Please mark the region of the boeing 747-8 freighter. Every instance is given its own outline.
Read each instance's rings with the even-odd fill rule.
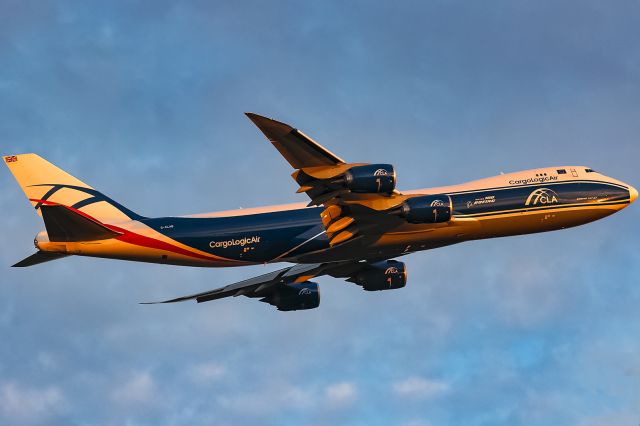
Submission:
[[[190,266],[221,267],[281,262],[295,263],[282,269],[213,290],[160,302],[165,303],[192,300],[199,302],[240,295],[258,299],[285,311],[316,308],[320,303],[319,287],[311,279],[323,275],[346,279],[368,291],[397,289],[405,286],[407,279],[405,263],[392,259],[409,253],[441,247],[466,241],[556,230],[584,224],[605,217],[630,205],[639,195],[632,186],[583,166],[556,166],[505,174],[456,185],[407,191],[396,190],[396,171],[391,164],[349,163],[324,148],[300,131],[286,124],[248,112],[249,117],[294,169],[292,176],[311,202],[177,217],[151,217],[141,216],[35,154],[9,155],[4,160],[38,214],[42,216],[46,228],[35,237],[36,253],[13,266],[24,267],[72,255]]]

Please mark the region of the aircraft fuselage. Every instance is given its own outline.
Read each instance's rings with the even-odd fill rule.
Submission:
[[[638,195],[633,187],[584,167],[564,166],[511,173],[452,186],[407,191],[403,194],[444,194],[452,197],[452,219],[446,223],[424,224],[400,223],[390,231],[353,243],[331,247],[320,218],[323,207],[305,207],[304,203],[177,217],[143,218],[114,224],[114,228],[124,234],[117,238],[87,242],[49,242],[45,231],[36,236],[36,246],[41,250],[80,255],[180,265],[217,267],[278,262],[314,263],[358,259],[383,259],[471,240],[558,230],[583,224],[605,217],[629,205]]]

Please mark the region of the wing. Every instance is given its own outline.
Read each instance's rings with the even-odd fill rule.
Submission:
[[[395,190],[396,175],[392,165],[382,164],[348,163],[326,149],[298,130],[286,124],[251,113],[246,114],[265,135],[295,170],[292,176],[300,186],[298,193],[305,192],[311,199],[310,205],[321,205],[325,207],[320,216],[334,254],[338,251],[345,250],[347,255],[333,258],[354,258],[353,244],[367,245],[373,242],[388,230],[409,225],[408,232],[416,232],[410,227],[416,224],[435,224],[434,228],[442,229],[451,225],[451,197],[445,194],[419,194],[405,195]],[[338,278],[345,278],[369,291],[396,289],[404,287],[406,283],[406,269],[404,263],[389,259],[380,252],[378,257],[337,262],[298,264],[209,291],[153,303],[170,303],[195,300],[199,303],[232,296],[243,296],[257,298],[282,310],[310,309],[319,306],[319,290],[317,284],[307,280],[326,275]],[[299,256],[298,261],[305,262],[304,256]],[[421,225],[420,233],[426,229]]]
[[[382,233],[407,223],[401,217],[401,205],[408,197],[395,190],[396,175],[393,166],[384,164],[348,163],[321,146],[303,133],[289,125],[252,113],[245,113],[251,120],[266,136],[295,170],[292,176],[299,186],[298,193],[306,193],[311,199],[310,205],[324,205],[325,209],[320,216],[332,247],[348,242],[354,242],[363,238],[374,240]]]
[[[346,162],[318,144],[312,139],[300,131],[286,124],[252,113],[246,113],[247,117],[258,127],[276,148],[291,165],[294,169],[300,169],[306,167],[329,166],[335,166]]]
[[[336,277],[349,277],[367,265],[363,262],[337,262],[335,263],[309,264],[298,264],[212,290],[158,302],[144,302],[140,304],[153,304],[182,302],[192,300],[200,303],[228,297],[244,296],[252,298],[260,298],[260,301],[272,304],[282,310],[308,309],[316,306],[309,306],[309,297],[316,297],[319,305],[319,291],[316,284],[307,280],[324,275],[330,275]]]

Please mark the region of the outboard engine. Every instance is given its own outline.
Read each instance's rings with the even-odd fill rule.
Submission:
[[[277,287],[274,292],[259,300],[261,301],[276,306],[279,311],[290,311],[311,309],[319,307],[320,300],[319,285],[314,282],[306,281],[301,283],[295,283],[285,284]]]
[[[405,218],[410,223],[418,224],[433,223],[441,223],[451,221],[452,207],[451,196],[444,194],[437,195],[428,195],[409,198],[401,205],[400,216]]]
[[[387,260],[366,265],[362,270],[347,280],[362,286],[365,291],[376,291],[403,288],[406,284],[406,267],[404,263],[394,260]]]

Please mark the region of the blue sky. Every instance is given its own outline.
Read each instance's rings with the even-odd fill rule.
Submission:
[[[394,163],[401,190],[455,183],[526,168],[571,164],[587,165],[638,187],[640,144],[640,7],[637,2],[565,1],[228,2],[186,1],[0,1],[0,144],[3,154],[36,152],[143,215],[173,215],[301,201],[287,164],[242,113],[251,110],[293,124],[348,161]],[[22,270],[8,267],[33,251],[31,240],[42,226],[8,171],[0,172],[2,225],[0,296],[0,423],[16,425],[171,425],[198,424],[333,425],[637,425],[640,420],[640,253],[638,239],[640,212],[637,205],[599,222],[561,232],[468,243],[408,256],[409,284],[402,290],[370,294],[349,283],[321,278],[322,304],[318,310],[283,313],[246,298],[199,305],[141,306],[136,303],[209,289],[273,269],[261,266],[235,269],[192,269],[74,257]]]

